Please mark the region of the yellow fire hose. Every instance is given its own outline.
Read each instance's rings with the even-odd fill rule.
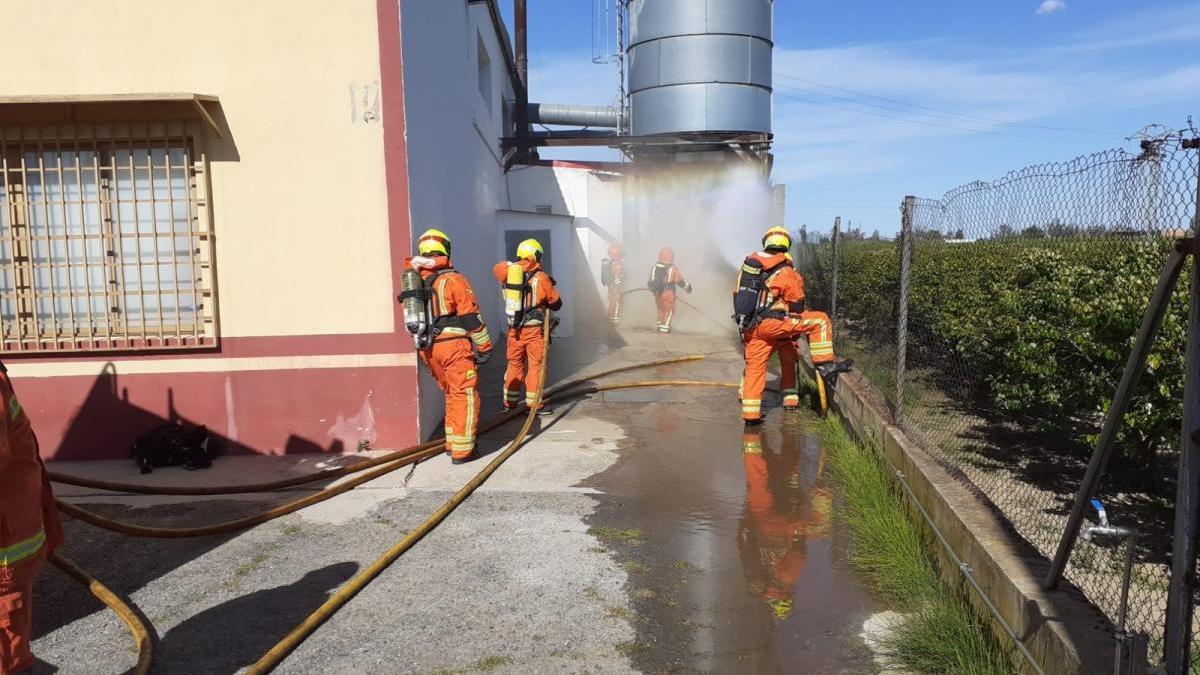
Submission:
[[[390,454],[405,453],[401,458],[346,482],[253,515],[217,524],[185,528],[169,528],[137,525],[110,519],[60,499],[56,500],[59,510],[74,518],[100,528],[132,536],[155,538],[187,538],[232,532],[264,523],[332,498],[405,466],[430,458],[442,452],[443,441],[439,439]],[[554,394],[576,388],[592,380],[628,371],[704,359],[703,355],[688,355],[616,368],[565,382],[550,389]],[[480,432],[490,431],[510,421],[514,417],[510,414],[494,418],[480,427]],[[320,472],[323,478],[325,474],[339,474],[340,470]],[[586,390],[575,395],[591,392]],[[247,491],[242,487],[238,492]]]
[[[48,561],[87,589],[117,615],[128,629],[136,645],[138,656],[137,664],[131,672],[135,675],[144,675],[149,672],[153,656],[153,647],[148,628],[129,605],[101,582],[86,571],[56,551],[48,556]]]
[[[146,486],[106,482],[55,474],[54,481],[101,489],[150,494],[231,494],[269,491],[360,472],[373,467],[379,468],[347,482],[256,515],[210,526],[177,529],[136,526],[108,519],[61,501],[58,507],[69,515],[94,525],[137,536],[174,538],[226,532],[253,526],[333,497],[404,466],[442,453],[444,439],[437,439],[350,466],[300,477],[250,485],[203,488]],[[545,369],[541,374],[537,396],[518,435],[503,453],[490,463],[440,509],[368,569],[359,574],[257,664],[250,672],[264,672],[271,669],[315,629],[381,572],[439,524],[525,442],[543,396],[564,394],[565,399],[597,392],[651,386],[690,386],[735,388],[736,384],[694,380],[648,381],[583,386],[593,380],[629,371],[705,359],[702,353],[615,368],[564,382],[546,391],[544,387]],[[49,560],[80,583],[85,585],[124,621],[138,646],[139,659],[134,674],[148,673],[152,655],[152,645],[147,628],[127,604],[85,571],[59,555],[55,554]],[[511,414],[494,418],[480,428],[485,431],[501,426],[514,418]]]
[[[699,308],[680,297],[676,293],[676,301],[688,307],[715,324],[720,326],[724,329],[733,330],[729,325],[714,318]],[[622,297],[639,292],[653,292],[645,286],[621,292]]]
[[[388,463],[409,458],[431,448],[441,447],[444,443],[443,437],[425,443],[394,451],[355,464],[334,469],[318,471],[307,475],[267,482],[228,486],[151,486],[138,484],[110,482],[48,471],[47,475],[52,482],[94,489],[138,494],[159,495],[204,496],[253,493],[272,491],[345,476]],[[704,359],[706,355],[695,354],[686,356],[662,359],[603,371],[556,385],[545,393],[548,397],[586,382],[629,371]],[[515,418],[513,414],[507,414],[481,424],[481,431],[488,431]]]
[[[247,675],[260,675],[270,672],[310,635],[380,574],[436,527],[460,505],[524,444],[542,401],[546,371],[544,366],[539,377],[538,389],[523,426],[517,435],[501,454],[494,459],[453,495],[435,512],[365,569],[357,574],[262,657],[247,671]],[[648,386],[679,385],[736,388],[736,384],[705,381],[662,381],[622,383],[602,386],[593,385],[572,393],[573,396],[602,391]],[[547,357],[549,352],[549,318],[542,334]]]

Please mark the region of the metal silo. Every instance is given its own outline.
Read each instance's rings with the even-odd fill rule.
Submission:
[[[771,133],[772,0],[632,0],[629,6],[630,36],[628,49],[631,132],[634,136],[707,132]]]

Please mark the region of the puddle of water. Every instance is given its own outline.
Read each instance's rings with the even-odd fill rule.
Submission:
[[[675,670],[717,672],[852,673],[873,671],[871,658],[860,637],[863,621],[875,608],[843,561],[847,534],[832,516],[837,487],[831,482],[817,437],[806,433],[802,416],[773,413],[759,431],[745,433],[730,395],[691,390],[686,404],[637,398],[625,403],[608,402],[589,413],[620,423],[627,435],[619,462],[586,483],[606,493],[590,523],[629,573],[629,591],[634,600],[638,641],[630,653],[635,667],[647,672]]]

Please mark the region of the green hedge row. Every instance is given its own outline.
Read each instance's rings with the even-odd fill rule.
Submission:
[[[1062,239],[1011,239],[957,243],[918,240],[913,247],[910,283],[909,368],[953,370],[946,375],[970,380],[978,396],[1001,411],[1034,420],[1045,431],[1060,431],[1081,442],[1092,443],[1114,391],[1171,243],[1166,240],[1101,237]],[[1124,455],[1148,460],[1156,450],[1178,447],[1187,313],[1184,273],[1178,286],[1134,403],[1118,440]],[[841,248],[839,270],[839,314],[859,337],[878,342],[894,340],[899,258],[895,242],[846,242]],[[817,307],[828,308],[830,249],[828,245],[812,248],[805,257],[810,297]]]

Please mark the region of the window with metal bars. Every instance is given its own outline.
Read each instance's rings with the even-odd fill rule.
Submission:
[[[155,124],[66,129],[0,128],[0,328],[4,352],[65,351],[105,349],[175,349],[215,345],[211,261],[203,157],[199,158],[185,125]]]

